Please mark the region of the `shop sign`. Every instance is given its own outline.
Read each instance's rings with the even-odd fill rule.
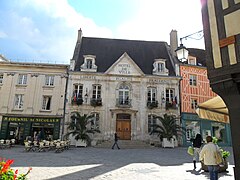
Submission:
[[[16,122],[34,122],[49,123],[59,123],[60,121],[60,119],[58,118],[44,118],[28,117],[8,117],[4,116],[3,119],[3,121]]]

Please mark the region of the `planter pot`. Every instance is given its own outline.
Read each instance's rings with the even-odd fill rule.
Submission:
[[[76,145],[74,146],[79,147],[86,147],[87,146],[87,142],[84,140],[80,140],[80,139],[76,141]]]
[[[170,142],[167,138],[163,138],[162,145],[162,147],[166,148],[164,147],[169,147],[174,148],[174,139],[172,138],[171,137]]]
[[[224,159],[223,166],[220,166],[219,171],[220,172],[226,172],[226,171],[228,167],[228,163],[226,159]],[[206,172],[208,172],[208,169],[206,165],[205,165],[201,162],[202,171],[203,170]]]

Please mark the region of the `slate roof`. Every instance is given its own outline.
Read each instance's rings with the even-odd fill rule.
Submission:
[[[188,48],[189,54],[190,55],[196,57],[197,63],[198,66],[199,64],[199,62],[202,66],[206,67],[206,51],[202,49],[190,48]]]
[[[117,39],[98,38],[88,37],[82,37],[81,44],[76,46],[73,59],[75,58],[77,59],[75,68],[76,72],[80,70],[80,66],[83,64],[84,60],[83,55],[96,55],[96,64],[98,67],[97,72],[104,72],[126,52],[133,60],[145,74],[152,74],[153,66],[154,59],[166,59],[166,66],[169,71],[169,75],[174,76],[176,75],[170,61],[170,58],[168,54],[167,44],[166,42],[148,41],[129,40]],[[78,56],[75,55],[77,51]]]

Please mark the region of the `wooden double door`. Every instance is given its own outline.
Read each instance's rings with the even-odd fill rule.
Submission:
[[[116,123],[117,123],[116,126],[116,130],[117,134],[121,141],[122,140],[131,140],[131,120],[117,120]]]

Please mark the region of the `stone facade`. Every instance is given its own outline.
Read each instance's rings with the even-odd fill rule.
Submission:
[[[11,139],[15,138],[23,141],[28,136],[34,136],[42,130],[45,135],[57,140],[60,135],[60,126],[64,116],[64,104],[68,66],[66,65],[45,64],[33,63],[21,63],[6,61],[0,63],[0,125],[1,129],[0,138],[5,139]]]

